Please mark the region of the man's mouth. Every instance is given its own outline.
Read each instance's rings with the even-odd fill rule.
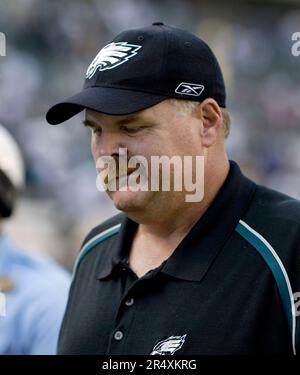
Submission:
[[[120,175],[118,170],[117,170],[115,175],[111,177],[109,174],[105,176],[104,181],[104,183],[107,187],[108,185],[108,190],[112,190],[109,188],[114,186],[113,184],[115,181],[115,185],[117,189],[119,189],[123,186],[127,185],[129,176],[135,171],[138,169],[136,168],[127,168],[127,173],[121,173]]]
[[[117,171],[116,175],[116,179],[121,179],[127,176],[127,177],[131,174],[136,170],[138,169],[136,168],[128,168],[127,171],[127,173],[119,174]]]

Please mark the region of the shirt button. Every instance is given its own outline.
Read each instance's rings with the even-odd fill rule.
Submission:
[[[118,341],[122,340],[123,336],[123,332],[121,331],[116,331],[114,335],[114,339]]]
[[[126,300],[125,305],[128,306],[132,306],[134,303],[134,299],[132,298],[128,298],[130,299]]]

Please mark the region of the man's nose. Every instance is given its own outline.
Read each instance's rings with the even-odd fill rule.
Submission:
[[[97,137],[94,138],[93,144],[92,146],[94,157],[98,158],[104,156],[109,156],[118,155],[119,153],[119,149],[121,148],[125,148],[125,147],[121,134],[115,131],[102,131],[101,136]]]

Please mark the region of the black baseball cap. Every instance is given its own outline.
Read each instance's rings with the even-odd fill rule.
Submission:
[[[224,81],[220,67],[214,54],[210,48],[203,40],[188,32],[180,29],[165,25],[161,22],[155,22],[151,26],[142,28],[126,30],[118,35],[108,44],[102,48],[91,63],[87,70],[83,90],[76,94],[51,107],[47,113],[46,118],[49,123],[54,125],[66,121],[86,108],[110,115],[127,115],[148,108],[168,98],[174,98],[195,101],[202,101],[209,97],[215,99],[221,108],[226,106],[226,97]]]

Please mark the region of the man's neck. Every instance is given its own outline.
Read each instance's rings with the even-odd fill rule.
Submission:
[[[164,215],[163,220],[157,218],[152,221],[144,222],[139,224],[138,228],[133,240],[129,256],[129,260],[130,266],[137,275],[141,276],[149,270],[158,266],[172,254],[179,244],[199,219],[203,216],[207,209],[215,198],[226,178],[229,170],[229,162],[227,168],[223,168],[223,173],[216,174],[210,179],[206,177],[206,194],[201,202],[188,204],[184,209],[178,209],[178,212],[169,212],[169,216]]]

